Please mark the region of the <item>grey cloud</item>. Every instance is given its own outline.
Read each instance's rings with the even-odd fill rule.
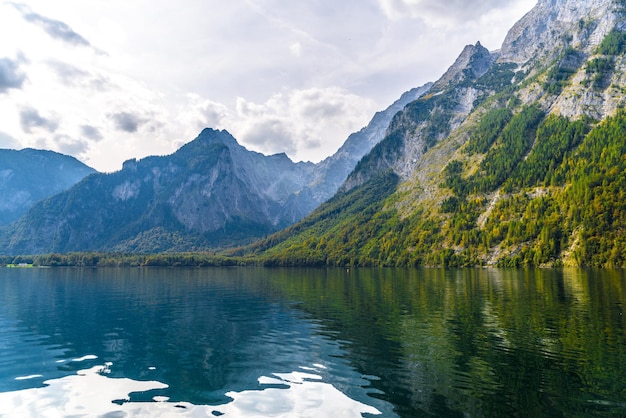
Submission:
[[[335,103],[311,102],[303,104],[301,111],[303,115],[310,115],[317,119],[327,119],[332,118],[339,117],[345,114],[346,110],[344,104],[340,103]]]
[[[15,149],[19,147],[19,142],[9,135],[1,131],[0,132],[0,148],[11,149]]]
[[[86,39],[76,32],[67,24],[61,21],[46,17],[32,11],[29,6],[19,3],[7,2],[12,6],[20,13],[25,20],[36,25],[42,29],[51,37],[75,46],[80,46],[91,47],[91,45]]]
[[[12,60],[8,58],[0,58],[0,93],[4,93],[12,88],[17,89],[21,88],[27,76],[20,70],[20,62]]]
[[[87,141],[75,139],[66,135],[56,135],[53,140],[55,145],[54,148],[61,152],[61,153],[76,156],[85,153],[88,149],[89,145]]]
[[[228,110],[222,105],[211,103],[206,105],[203,110],[204,121],[200,122],[204,126],[215,127],[220,126]]]
[[[491,10],[503,7],[503,3],[502,0],[482,0],[478,1],[458,0],[449,0],[445,2],[441,2],[440,0],[422,0],[421,3],[423,7],[438,13],[444,16],[449,15],[453,15],[457,16],[457,19],[465,19],[478,17],[483,14]]]
[[[60,61],[52,60],[46,63],[53,71],[64,85],[68,86],[72,85],[76,85],[79,81],[89,77],[90,75],[88,72],[78,68],[70,64]]]
[[[94,75],[87,71],[68,63],[56,60],[49,60],[46,64],[55,74],[63,85],[70,87],[74,87],[78,86],[86,88],[90,88],[97,91],[101,91],[110,90],[112,87],[111,83],[104,77]]]
[[[142,118],[137,115],[127,112],[121,112],[113,114],[107,115],[113,122],[115,126],[118,130],[130,133],[133,133],[137,131],[141,125],[148,121]]]
[[[420,16],[426,19],[431,17],[435,17],[451,21],[461,22],[477,18],[493,9],[505,7],[502,0],[450,0],[443,2],[440,0],[378,0],[384,10],[390,11],[392,10],[397,14],[408,14],[414,17]]]
[[[41,128],[46,130],[49,132],[55,132],[58,127],[59,123],[57,120],[46,118],[41,115],[37,110],[31,107],[24,107],[20,112],[20,123],[23,131],[27,133],[32,132],[33,128]]]
[[[89,125],[82,125],[81,128],[81,134],[88,139],[98,141],[103,139],[103,137],[100,131],[96,127]]]
[[[246,142],[253,144],[263,149],[267,153],[284,152],[291,155],[296,152],[297,148],[292,135],[288,128],[284,123],[276,119],[270,118],[263,120],[255,121],[244,134]]]

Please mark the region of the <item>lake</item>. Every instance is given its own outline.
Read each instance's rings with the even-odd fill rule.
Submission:
[[[239,417],[351,417],[372,416],[395,417],[563,417],[626,416],[626,274],[622,271],[565,270],[433,269],[282,269],[243,268],[169,269],[129,268],[125,269],[1,268],[0,273],[0,417],[106,416],[187,417],[212,416]]]

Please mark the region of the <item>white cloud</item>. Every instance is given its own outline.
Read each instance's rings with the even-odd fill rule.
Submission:
[[[291,44],[289,48],[291,52],[294,56],[299,57],[302,55],[302,45],[300,42],[296,42],[292,44]]]
[[[509,10],[521,3],[532,5],[537,1],[521,0],[511,0],[507,2],[500,0],[450,0],[443,2],[439,0],[377,0],[385,15],[390,19],[415,18],[421,19],[431,26],[440,27],[452,27],[458,25],[471,25],[476,21],[480,20],[483,15],[488,14],[496,10]]]
[[[268,154],[285,152],[296,161],[319,161],[336,151],[349,134],[365,126],[376,110],[373,100],[357,96],[337,87],[287,90],[275,94],[261,104],[240,96],[232,108],[217,102],[204,99],[194,94],[187,95],[185,104],[180,106],[181,124],[197,131],[188,130],[189,135],[193,135],[205,127],[228,130],[243,145],[249,149]]]
[[[446,2],[431,0],[360,0],[300,2],[281,0],[185,0],[183,4],[158,0],[148,3],[111,0],[105,2],[25,0],[21,3],[0,2],[0,129],[4,141],[24,146],[44,146],[62,152],[70,152],[98,170],[118,170],[125,159],[170,153],[196,136],[205,126],[228,130],[247,148],[266,153],[287,152],[292,159],[317,161],[333,153],[350,134],[364,126],[377,110],[385,108],[404,91],[439,77],[465,46],[478,40],[491,49],[498,48],[507,30],[532,4],[533,0]]]
[[[295,161],[318,161],[331,154],[343,143],[349,134],[363,127],[373,115],[375,105],[372,100],[357,96],[337,87],[330,87],[288,91],[275,94],[262,104],[254,103],[242,98],[238,99],[235,112],[229,115],[222,123],[231,126],[232,132],[244,145],[261,152],[268,153],[286,152]]]

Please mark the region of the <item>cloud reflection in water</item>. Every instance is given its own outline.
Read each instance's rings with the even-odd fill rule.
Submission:
[[[74,375],[43,382],[48,386],[11,392],[0,393],[0,416],[25,418],[32,417],[89,416],[144,417],[188,417],[221,415],[227,417],[312,417],[327,416],[360,417],[362,413],[378,415],[379,411],[375,408],[353,400],[330,384],[322,382],[322,377],[314,373],[315,368],[303,367],[303,371],[296,371],[289,373],[275,373],[271,377],[263,376],[258,379],[260,390],[250,390],[239,392],[227,392],[227,396],[234,400],[230,403],[215,406],[199,405],[183,402],[168,402],[168,397],[158,396],[153,397],[154,402],[129,402],[130,393],[164,389],[169,385],[156,381],[140,381],[124,378],[110,378],[106,376],[111,364],[84,369]]]

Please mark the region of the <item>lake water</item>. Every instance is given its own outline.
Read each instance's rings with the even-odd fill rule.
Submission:
[[[475,417],[542,416],[561,417],[626,416],[626,274],[621,271],[470,269],[466,270],[340,269],[20,269],[1,268],[0,273],[0,417],[106,416],[187,417],[214,416],[239,417],[420,417]]]

